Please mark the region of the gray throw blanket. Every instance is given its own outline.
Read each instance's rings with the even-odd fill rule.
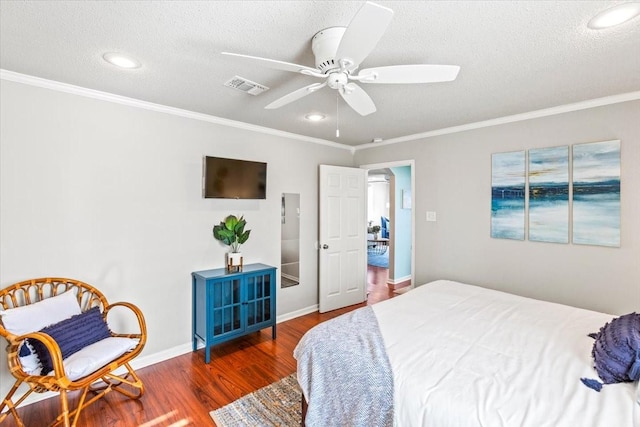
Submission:
[[[372,426],[381,427],[393,425],[393,404],[394,396],[392,371],[375,315],[371,307],[364,307],[315,326],[304,335],[294,351],[294,356],[297,360],[298,379],[308,404],[305,423],[307,427],[354,426]]]

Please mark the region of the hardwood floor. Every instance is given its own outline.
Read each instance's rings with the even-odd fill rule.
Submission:
[[[145,386],[145,395],[139,400],[131,400],[114,391],[82,412],[79,425],[96,427],[140,426],[147,427],[214,426],[209,412],[288,375],[296,370],[296,362],[293,356],[293,350],[304,333],[316,324],[365,305],[364,303],[322,314],[312,313],[277,325],[278,335],[276,340],[271,340],[271,328],[211,348],[211,363],[204,364],[204,350],[190,353],[141,369],[137,371]],[[57,415],[59,403],[58,398],[51,398],[25,407],[18,410],[26,426],[31,427],[47,426]],[[396,296],[386,284],[389,270],[377,267],[368,267],[368,298],[366,304],[372,304]],[[17,425],[10,416],[2,426],[11,427]],[[77,393],[72,395],[70,405],[75,408]],[[408,282],[395,287],[407,286]]]
[[[386,284],[388,277],[388,269],[379,267],[368,266],[367,276],[368,286],[368,294],[367,303],[371,304],[394,297],[394,290],[406,287],[410,285],[410,280],[391,286]]]

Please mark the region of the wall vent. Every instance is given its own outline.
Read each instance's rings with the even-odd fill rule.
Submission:
[[[233,78],[224,83],[224,86],[230,87],[250,94],[255,96],[269,89],[269,88],[265,86],[249,80],[245,78],[238,76],[234,76]]]

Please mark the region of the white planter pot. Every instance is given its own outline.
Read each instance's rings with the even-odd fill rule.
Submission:
[[[242,253],[237,252],[235,253],[227,253],[227,267],[231,272],[231,270],[242,269],[243,262],[243,258]]]

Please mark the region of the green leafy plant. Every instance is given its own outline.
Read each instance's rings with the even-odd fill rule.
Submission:
[[[371,231],[372,233],[377,234],[379,232],[380,232],[381,227],[377,225],[375,225],[371,227]]]
[[[231,247],[231,252],[235,253],[239,252],[240,245],[246,242],[250,235],[251,230],[245,230],[246,222],[242,215],[239,218],[234,215],[229,215],[217,225],[213,226],[213,237],[218,240]]]

